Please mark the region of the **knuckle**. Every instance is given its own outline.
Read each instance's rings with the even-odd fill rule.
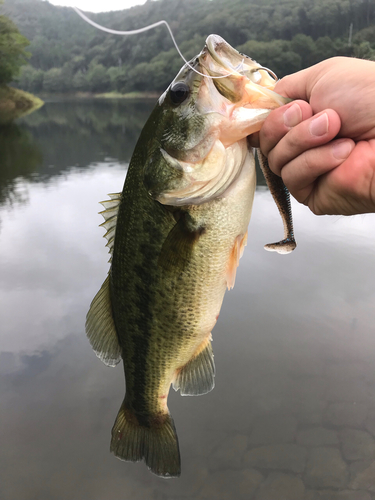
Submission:
[[[280,176],[281,171],[283,166],[280,162],[278,156],[273,149],[269,152],[268,156],[268,160],[269,166],[273,173]]]
[[[310,176],[313,169],[313,156],[310,151],[306,151],[306,152],[300,155],[300,164],[301,170],[306,173],[305,174]]]
[[[275,89],[273,89],[277,92],[282,92],[282,90],[284,87],[288,87],[289,83],[289,82],[293,82],[293,75],[287,75],[282,78],[278,80],[275,86]],[[292,77],[292,81],[291,79]]]
[[[281,130],[277,120],[274,120],[271,115],[265,121],[260,131],[259,137],[260,141],[260,145],[262,152],[266,155],[272,150],[283,136],[285,132]]]

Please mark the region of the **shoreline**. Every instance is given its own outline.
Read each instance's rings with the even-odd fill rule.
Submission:
[[[157,99],[161,96],[161,92],[153,92],[132,92],[123,94],[116,92],[99,93],[85,92],[78,92],[56,93],[42,93],[38,94],[40,98],[47,102],[51,100],[63,100],[76,99],[80,100],[89,99],[106,99],[104,100],[113,99],[133,100],[148,99]]]
[[[99,94],[95,94],[95,98],[116,99],[156,99],[160,97],[161,93],[157,92],[137,92],[136,91],[132,92],[123,94],[116,92],[112,92]]]
[[[0,86],[0,125],[5,125],[12,122],[18,118],[25,116],[40,108],[45,103],[40,98],[27,92],[4,85],[5,86]]]

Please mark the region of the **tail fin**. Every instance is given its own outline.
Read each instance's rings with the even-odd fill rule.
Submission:
[[[116,457],[128,461],[140,461],[144,459],[151,472],[159,476],[166,477],[179,477],[181,472],[180,457],[178,439],[172,417],[167,413],[161,417],[151,418],[149,426],[144,426],[139,424],[136,417],[123,403],[118,414],[112,430],[112,437],[110,451],[114,453]]]

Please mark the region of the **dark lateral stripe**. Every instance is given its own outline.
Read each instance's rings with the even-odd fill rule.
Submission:
[[[139,251],[142,256],[142,263],[133,267],[133,273],[140,278],[140,283],[136,284],[135,293],[136,298],[135,303],[138,315],[132,318],[133,325],[129,325],[130,329],[131,342],[133,346],[133,355],[131,361],[132,380],[131,385],[130,403],[132,409],[136,415],[140,425],[149,427],[149,403],[146,398],[148,391],[149,375],[146,369],[151,339],[153,320],[153,313],[157,280],[155,272],[157,268],[157,257],[160,248],[157,243],[161,238],[160,232],[148,222],[144,220],[143,229],[148,236],[148,241],[140,246]]]

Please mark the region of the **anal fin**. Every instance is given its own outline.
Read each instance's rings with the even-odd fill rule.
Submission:
[[[89,309],[86,320],[86,333],[92,347],[99,358],[108,366],[115,366],[121,360],[121,349],[118,340],[115,325],[113,320],[109,286],[109,274],[102,286],[94,298]]]
[[[179,370],[173,383],[173,388],[177,391],[179,388],[181,395],[202,395],[211,391],[214,387],[215,368],[212,349],[211,340],[207,339],[189,362]]]
[[[236,275],[237,268],[239,264],[239,261],[243,254],[245,247],[247,243],[247,231],[244,235],[239,235],[235,240],[229,259],[227,266],[227,275],[226,277],[227,281],[227,285],[228,291],[234,287]]]

